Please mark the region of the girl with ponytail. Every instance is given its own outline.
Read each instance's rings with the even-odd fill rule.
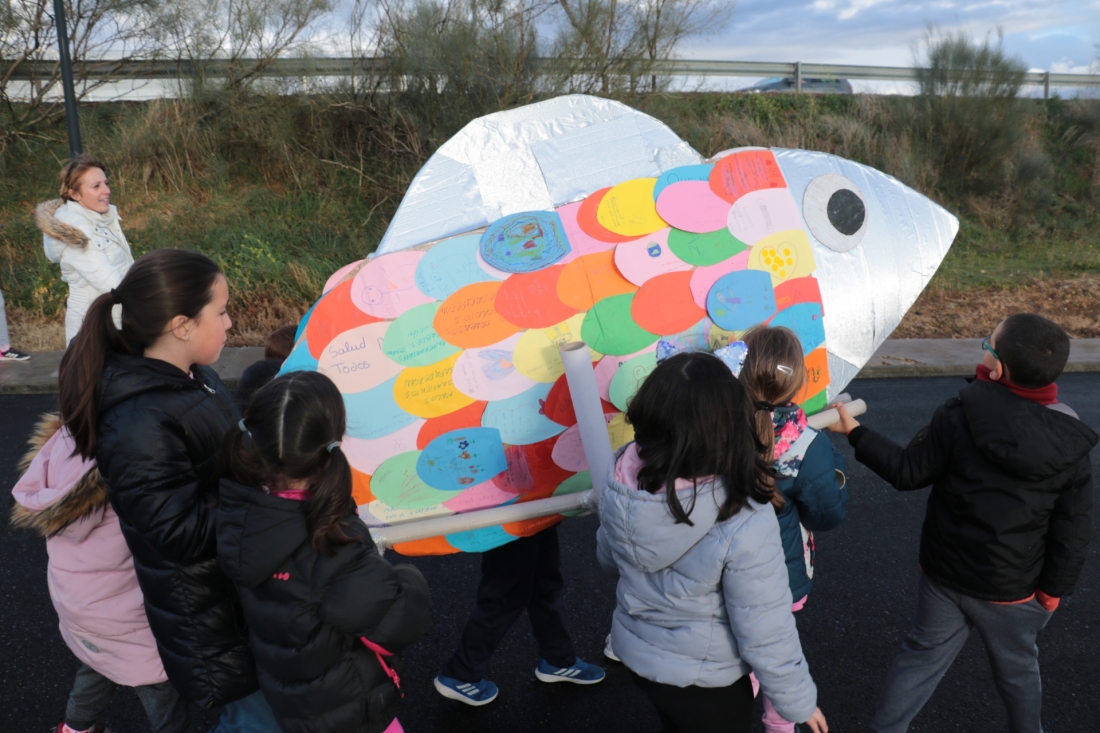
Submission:
[[[391,566],[378,552],[365,525],[358,519],[352,496],[352,472],[339,444],[346,429],[344,399],[328,377],[314,372],[294,372],[275,379],[256,392],[246,407],[246,414],[226,439],[221,462],[223,469],[217,518],[219,562],[238,589],[256,657],[261,687],[284,733],[399,733],[402,729],[395,717],[400,685],[397,652],[424,636],[431,622],[427,583],[413,565]]]
[[[239,418],[231,394],[210,367],[219,357],[232,323],[226,311],[229,294],[226,280],[215,263],[198,253],[168,249],[153,251],[137,260],[117,286],[94,300],[77,335],[62,358],[59,373],[59,414],[75,445],[74,455],[96,461],[133,560],[148,619],[167,677],[184,698],[207,709],[226,706],[215,733],[277,731],[270,708],[260,693],[237,594],[218,565],[215,524],[218,485],[217,454],[226,434]],[[120,328],[111,315],[116,305],[121,309]]]
[[[833,529],[845,519],[848,493],[845,487],[844,460],[827,437],[807,425],[806,415],[794,400],[802,390],[805,379],[805,359],[801,342],[794,332],[784,327],[758,326],[741,337],[749,349],[739,379],[754,401],[757,432],[769,458],[774,461],[776,493],[779,501],[773,501],[779,523],[794,611],[803,608],[812,587],[815,551],[813,532]],[[780,715],[765,694],[763,723],[766,733],[793,733],[796,725]]]

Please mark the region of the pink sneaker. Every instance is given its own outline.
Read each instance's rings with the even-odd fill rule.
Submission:
[[[85,731],[77,731],[67,726],[63,721],[58,724],[56,733],[113,733],[111,729],[102,727],[97,723]]]

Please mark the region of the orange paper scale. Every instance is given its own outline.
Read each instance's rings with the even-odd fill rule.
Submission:
[[[614,250],[608,250],[583,256],[565,265],[557,282],[557,295],[564,304],[579,311],[588,311],[596,302],[613,295],[635,292],[638,288],[621,275],[614,263]]]
[[[566,265],[554,265],[535,272],[516,274],[511,276],[502,283],[495,299],[496,310],[506,320],[523,329],[552,327],[566,320],[577,312],[577,309],[563,303],[558,296],[557,289],[558,281]]]
[[[351,467],[352,477],[352,489],[353,499],[357,507],[367,504],[375,499],[370,487],[372,477]]]
[[[383,320],[359,310],[351,298],[351,291],[354,279],[350,279],[341,283],[324,295],[314,309],[306,325],[305,334],[309,350],[312,356],[319,359],[325,347],[336,337],[347,330]]]
[[[454,548],[443,536],[409,542],[395,544],[392,549],[400,555],[409,556],[419,556],[457,554],[459,550]]]
[[[582,203],[577,212],[577,224],[584,233],[600,241],[611,243],[620,243],[630,241],[637,238],[636,236],[629,236],[617,234],[605,228],[597,219],[597,211],[602,200],[612,188],[608,187],[597,191],[588,196]]]
[[[479,401],[443,416],[428,419],[421,428],[417,436],[417,449],[422,450],[433,440],[443,434],[450,431],[473,427],[480,427],[483,414],[488,403],[484,401]]]
[[[757,190],[786,187],[786,183],[773,153],[769,150],[753,150],[730,154],[718,161],[710,172],[709,183],[711,191],[732,204],[746,194]]]
[[[683,271],[659,275],[648,280],[635,295],[631,305],[631,314],[636,323],[645,330],[660,335],[668,335],[677,334],[687,330],[706,317],[706,313],[694,300],[690,286],[692,271]]]
[[[792,400],[800,404],[813,397],[827,387],[830,379],[828,367],[828,359],[826,347],[816,349],[806,356],[805,361],[806,376],[802,387]]]
[[[493,281],[475,283],[461,288],[440,304],[433,322],[436,331],[446,342],[463,349],[480,348],[495,344],[522,330],[517,326],[507,321],[496,309],[495,302],[502,283]]]

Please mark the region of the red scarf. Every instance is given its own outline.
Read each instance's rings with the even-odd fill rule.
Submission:
[[[274,491],[263,485],[264,492],[279,498],[298,501],[305,501],[309,499],[311,494],[310,489],[301,489],[295,490],[291,489]]]
[[[1025,388],[1011,382],[1006,379],[994,380],[990,377],[991,370],[983,364],[978,364],[976,376],[979,381],[995,383],[1002,385],[1018,396],[1035,402],[1042,405],[1054,404],[1058,402],[1058,385],[1054,383],[1038,388]]]

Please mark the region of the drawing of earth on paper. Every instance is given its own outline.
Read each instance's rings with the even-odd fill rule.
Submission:
[[[958,231],[958,219],[928,199],[879,171],[827,154],[797,150],[749,148],[724,151],[706,160],[657,120],[613,101],[574,94],[475,120],[436,152],[414,179],[375,255],[334,275],[300,327],[294,350],[282,371],[319,370],[337,383],[348,407],[348,432],[342,446],[353,468],[355,500],[368,525],[391,525],[586,490],[591,483],[557,346],[578,339],[587,342],[614,449],[633,439],[623,412],[640,384],[655,367],[657,340],[713,351],[757,324],[785,325],[799,336],[806,356],[807,380],[796,400],[809,414],[820,410],[845,387],[899,322],[935,272]],[[402,554],[439,554],[490,549],[562,520],[557,515],[394,546]]]

